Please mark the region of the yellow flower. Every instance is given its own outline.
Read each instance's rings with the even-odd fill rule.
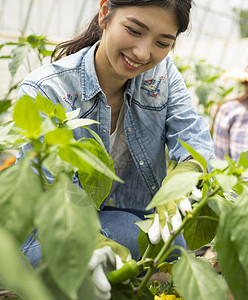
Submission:
[[[179,297],[181,298],[176,298],[176,296],[174,295],[165,295],[164,293],[160,295],[160,298],[159,296],[155,296],[154,299],[155,300],[183,300],[183,298]]]

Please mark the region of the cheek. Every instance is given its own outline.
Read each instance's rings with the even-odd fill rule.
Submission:
[[[159,54],[158,52],[155,58],[157,64],[159,63],[166,58],[169,53],[171,49],[164,49],[166,50],[159,51]]]

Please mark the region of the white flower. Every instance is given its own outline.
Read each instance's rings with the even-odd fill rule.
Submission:
[[[164,242],[165,244],[169,238],[170,234],[170,232],[167,221],[166,222],[164,227],[163,229],[161,225],[160,224],[161,235]],[[165,216],[166,216],[166,220],[169,220],[169,217],[167,212],[164,212]]]
[[[184,196],[183,195],[183,199],[180,202],[178,206],[184,217],[185,215],[186,217],[187,212],[191,212],[190,213],[192,212],[192,207],[190,202],[188,198]]]
[[[160,229],[159,216],[156,212],[154,218],[153,223],[149,229],[148,234],[150,242],[154,245],[158,244],[160,240]]]
[[[193,196],[195,200],[200,200],[202,198],[202,194],[201,190],[200,190],[195,187],[193,187],[192,192],[191,196],[192,195]]]
[[[182,220],[181,215],[177,207],[176,212],[176,214],[170,218],[170,222],[174,231],[178,229],[181,225],[182,224]]]

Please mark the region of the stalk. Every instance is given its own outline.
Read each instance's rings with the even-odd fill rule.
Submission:
[[[181,226],[171,234],[169,238],[165,244],[163,246],[156,258],[155,258],[153,266],[148,270],[144,278],[141,283],[135,291],[136,292],[134,295],[132,299],[137,300],[142,295],[143,291],[146,286],[148,281],[152,275],[161,263],[165,261],[169,254],[173,249],[174,248],[170,248],[170,246],[174,239],[183,229],[189,220],[192,220],[197,213],[202,209],[202,207],[206,205],[210,197],[211,197],[217,193],[221,188],[217,186],[210,194],[205,196],[199,204],[193,209],[192,213],[188,214],[187,216],[183,218]]]

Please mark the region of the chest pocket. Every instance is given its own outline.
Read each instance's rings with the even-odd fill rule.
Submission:
[[[168,89],[167,78],[166,73],[162,74],[163,73],[154,75],[152,72],[147,72],[143,76],[139,77],[133,96],[133,102],[139,106],[144,109],[160,111],[166,107],[168,98]]]

